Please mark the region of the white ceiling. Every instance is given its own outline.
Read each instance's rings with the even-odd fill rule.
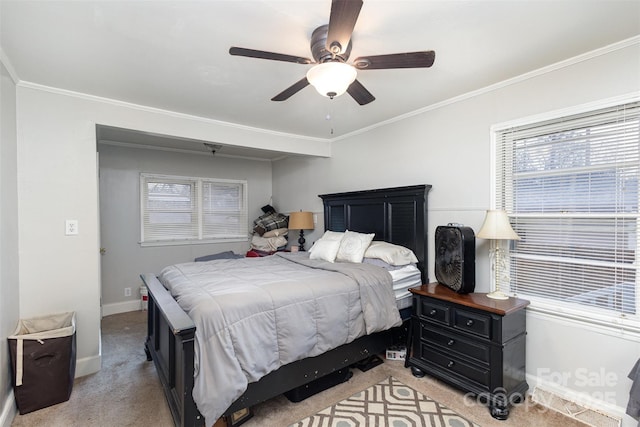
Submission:
[[[466,1],[366,0],[354,29],[351,60],[359,56],[435,49],[436,63],[429,69],[370,70],[359,72],[358,79],[377,99],[370,104],[361,107],[347,94],[332,100],[322,97],[310,86],[281,103],[269,99],[302,78],[311,66],[228,55],[229,47],[236,46],[310,57],[309,38],[313,29],[328,22],[331,0],[173,1],[169,0],[63,1],[0,0],[0,52],[18,80],[242,125],[319,138],[335,138],[608,45],[640,35],[640,1],[588,0]]]

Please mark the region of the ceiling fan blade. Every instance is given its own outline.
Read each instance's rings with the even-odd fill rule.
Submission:
[[[255,58],[272,60],[296,63],[303,64],[309,64],[313,62],[311,59],[302,57],[258,50],[236,47],[232,47],[228,50],[231,55],[248,57]]]
[[[363,4],[363,0],[333,0],[332,3],[326,43],[326,49],[335,55],[345,52],[349,44],[352,34],[354,28]]]
[[[435,51],[421,51],[419,52],[413,52],[392,54],[361,57],[355,59],[353,64],[356,68],[361,70],[376,69],[412,68],[424,68],[431,67],[435,60]]]
[[[348,87],[347,91],[352,97],[360,105],[365,105],[375,100],[375,98],[357,79]]]
[[[309,85],[309,83],[306,77],[305,77],[300,80],[277,95],[270,100],[275,101],[282,101],[286,100],[304,88]]]

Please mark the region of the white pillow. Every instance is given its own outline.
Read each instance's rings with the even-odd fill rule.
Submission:
[[[319,240],[323,240],[340,241],[343,237],[345,233],[343,232],[336,232],[328,230],[327,230]]]
[[[317,259],[334,262],[340,245],[340,242],[344,235],[344,232],[336,232],[327,230],[322,237],[313,244],[309,251],[310,259]]]
[[[340,246],[340,240],[325,240],[321,239],[316,241],[312,247],[309,251],[310,255],[309,256],[310,259],[315,259],[324,260],[333,263],[336,258],[337,253]]]
[[[369,258],[376,258],[384,261],[389,264],[396,266],[401,266],[419,262],[412,250],[405,247],[381,241],[373,241],[369,246],[365,252],[364,257]]]
[[[340,242],[340,246],[336,258],[337,261],[343,261],[357,263],[361,263],[364,257],[365,252],[376,234],[367,234],[349,231],[347,230]]]

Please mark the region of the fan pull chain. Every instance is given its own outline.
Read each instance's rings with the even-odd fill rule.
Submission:
[[[332,119],[332,112],[330,107],[329,107],[326,114],[325,119],[326,121],[330,122],[330,134],[333,135],[334,133],[334,131]]]

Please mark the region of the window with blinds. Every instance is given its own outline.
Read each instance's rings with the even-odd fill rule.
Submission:
[[[145,174],[141,174],[141,240],[143,244],[179,244],[226,240],[246,240],[248,235],[247,208],[247,183],[243,181],[220,180],[205,178],[183,177]]]
[[[494,129],[496,168],[496,207],[507,211],[514,229],[522,240],[510,242],[509,255],[509,274],[496,277],[497,287],[504,291],[576,309],[587,317],[594,312],[612,317],[627,317],[639,321],[638,221],[640,150],[640,102],[631,102],[517,126]]]

